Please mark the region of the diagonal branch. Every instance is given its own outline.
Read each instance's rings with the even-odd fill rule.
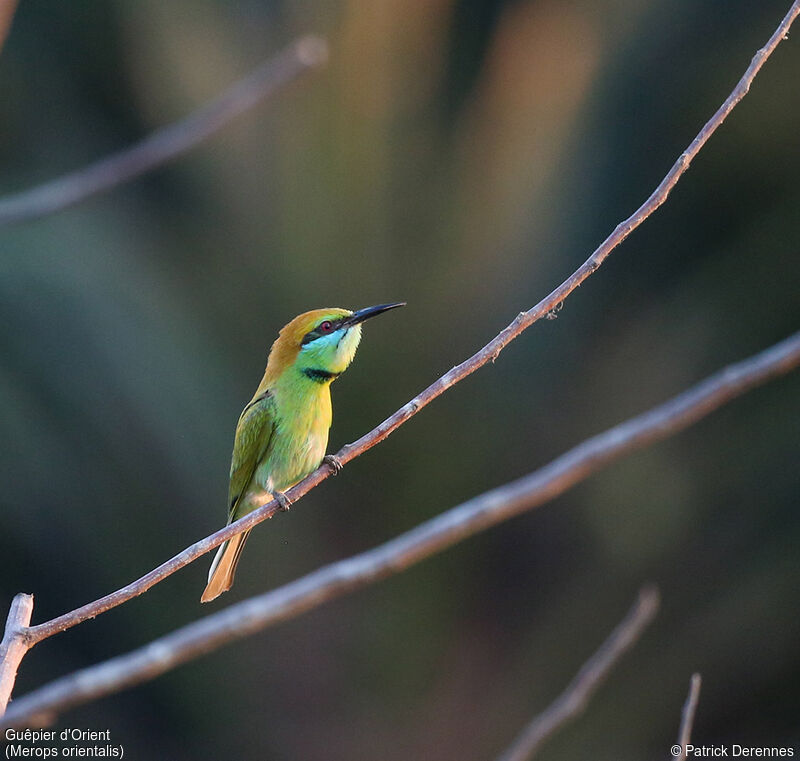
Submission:
[[[691,678],[690,683],[690,689],[683,707],[677,747],[673,745],[673,751],[678,748],[679,752],[675,757],[678,761],[686,761],[687,755],[687,746],[689,745],[702,681],[700,673],[694,673]]]
[[[659,597],[656,588],[645,588],[640,591],[638,599],[626,616],[601,646],[583,666],[561,695],[544,711],[533,719],[497,761],[529,761],[536,753],[542,744],[566,724],[584,711],[593,695],[606,679],[618,661],[638,640],[657,612],[659,604]]]
[[[167,634],[134,651],[61,678],[15,701],[0,722],[0,727],[15,726],[49,720],[59,712],[99,698],[153,678],[228,643],[300,614],[329,600],[399,572],[475,534],[557,497],[570,487],[624,455],[677,433],[722,405],[767,380],[786,373],[800,364],[800,331],[763,352],[728,367],[668,401],[587,440],[535,472],[472,499],[371,550],[321,568],[286,585],[231,606]]]
[[[235,118],[269,97],[310,69],[324,64],[327,59],[327,44],[319,37],[309,36],[298,40],[239,80],[218,96],[181,120],[156,130],[139,143],[88,166],[23,192],[0,198],[0,226],[47,215],[71,206],[91,196],[127,182],[180,156],[211,136]]]
[[[354,442],[343,447],[336,455],[341,464],[346,464],[379,443],[440,395],[490,361],[494,361],[503,348],[534,323],[550,313],[589,277],[621,242],[666,200],[668,194],[688,167],[690,162],[739,101],[743,98],[763,64],[788,32],[790,26],[800,12],[800,0],[795,0],[789,11],[764,47],[760,49],[733,91],[684,152],[645,203],[630,217],[618,225],[612,233],[576,271],[545,298],[527,312],[521,312],[514,321],[474,355],[446,373],[375,428]],[[272,517],[281,509],[277,501],[273,500],[263,505],[238,521],[197,542],[143,576],[118,590],[65,614],[31,628],[28,633],[34,643],[88,620],[139,595],[231,537]],[[286,493],[293,503],[317,486],[331,474],[332,466],[325,464]]]

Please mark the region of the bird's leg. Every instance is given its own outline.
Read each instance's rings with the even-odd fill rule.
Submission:
[[[336,476],[342,471],[343,465],[339,458],[334,454],[324,455],[323,462],[327,464],[331,467],[332,471],[332,475]]]
[[[288,498],[284,493],[279,491],[275,491],[272,496],[279,503],[281,511],[290,511],[291,502]]]

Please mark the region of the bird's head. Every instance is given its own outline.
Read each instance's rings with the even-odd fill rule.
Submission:
[[[268,371],[279,372],[293,364],[311,378],[321,381],[330,380],[345,371],[354,358],[361,336],[361,325],[365,320],[396,307],[403,306],[404,302],[378,305],[354,311],[338,308],[327,308],[314,310],[301,314],[286,325],[281,331],[271,350]]]

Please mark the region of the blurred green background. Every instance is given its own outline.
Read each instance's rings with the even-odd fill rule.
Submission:
[[[281,325],[305,309],[407,300],[408,308],[368,325],[355,365],[335,386],[330,452],[368,430],[559,284],[647,196],[732,87],[788,8],[788,0],[421,0],[362,2],[223,0],[22,0],[0,63],[0,192],[19,191],[115,151],[194,109],[302,32],[328,37],[332,62],[168,167],[48,218],[0,229],[1,590],[3,611],[16,591],[34,592],[40,622],[122,586],[224,523],[229,457],[235,420],[261,377],[267,351]],[[800,379],[795,375],[754,391],[675,438],[627,458],[553,502],[397,576],[196,661],[150,683],[65,715],[60,725],[109,730],[131,759],[492,759],[557,694],[622,616],[644,581],[660,585],[664,605],[656,622],[581,718],[543,749],[541,758],[660,759],[667,758],[692,670],[705,677],[694,737],[699,744],[800,745],[800,468]],[[540,322],[484,368],[251,538],[234,588],[216,609],[386,540],[468,497],[535,469],[580,440],[668,398],[721,366],[762,349],[796,329],[800,315],[800,30],[769,61],[749,95],[705,148],[665,205],[566,304],[556,320]],[[210,557],[177,574],[136,600],[37,646],[22,663],[17,695],[59,675],[126,651],[214,610],[198,605]]]

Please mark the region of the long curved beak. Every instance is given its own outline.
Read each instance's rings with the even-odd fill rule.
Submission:
[[[349,326],[357,324],[394,308],[405,306],[407,302],[398,302],[394,303],[384,304],[368,307],[358,310],[344,320],[343,324]]]

